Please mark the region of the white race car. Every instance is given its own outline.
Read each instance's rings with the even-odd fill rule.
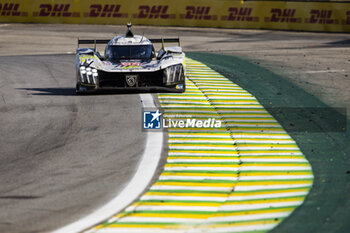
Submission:
[[[132,89],[137,90],[142,89],[152,91],[156,91],[185,92],[185,70],[184,63],[185,55],[181,50],[179,38],[149,39],[143,36],[133,34],[131,30],[131,24],[127,24],[127,32],[125,36],[117,36],[110,40],[82,40],[78,39],[78,47],[81,44],[94,44],[94,48],[79,48],[76,51],[76,67],[77,71],[76,82],[76,93],[80,94],[92,91],[107,89]],[[96,49],[96,44],[107,44],[103,57]],[[162,47],[156,54],[153,43],[162,43]],[[164,43],[178,43],[178,46],[170,47],[165,47]]]

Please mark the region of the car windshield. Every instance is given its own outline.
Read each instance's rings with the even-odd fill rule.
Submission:
[[[151,59],[152,49],[152,45],[115,45],[113,46],[109,46],[109,56],[110,60],[114,60],[133,59],[139,59],[144,60]]]

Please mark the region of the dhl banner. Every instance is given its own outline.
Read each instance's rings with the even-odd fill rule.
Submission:
[[[334,2],[302,2],[268,1],[246,1],[224,0],[144,0],[140,1],[134,0],[0,0],[0,22],[5,23],[11,22],[26,23],[62,23],[85,24],[124,24],[128,22],[141,25],[187,26],[256,29],[260,28],[271,29],[340,32],[350,32],[350,3]]]

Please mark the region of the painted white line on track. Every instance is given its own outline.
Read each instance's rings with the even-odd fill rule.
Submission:
[[[145,223],[146,222],[150,223],[155,222],[162,223],[160,222],[170,223],[168,222],[177,223],[199,223],[203,221],[202,219],[190,218],[187,217],[179,218],[153,217],[147,217],[149,218],[141,217],[126,217],[121,219],[118,221],[122,223],[125,222],[141,222]],[[129,233],[130,231],[129,229],[125,231],[120,231],[122,233]],[[117,231],[114,231],[114,233],[117,233]],[[119,232],[119,228],[118,231]]]
[[[187,186],[180,186],[162,185],[153,185],[150,190],[179,190],[196,191],[215,191],[228,192],[232,191],[232,187],[200,187],[191,186],[193,187]]]
[[[135,208],[132,208],[126,209],[126,211],[177,211],[215,211],[219,208],[216,206],[195,206],[183,205],[179,204],[175,206],[173,205],[160,205],[162,206],[157,205],[151,206],[153,205],[133,206],[131,206]],[[126,218],[120,220],[120,222],[132,222],[137,220],[139,222],[145,222],[145,218],[143,217],[137,218],[139,217],[124,217]],[[167,217],[159,217],[158,219],[166,222]],[[152,217],[152,221],[157,218],[158,217]],[[171,218],[169,222],[173,222],[171,221],[175,218]]]
[[[208,220],[208,222],[213,222],[213,223],[217,222],[221,223],[226,222],[243,221],[256,220],[267,219],[282,218],[286,217],[290,215],[290,211],[284,211],[282,212],[273,213],[263,214],[246,214],[233,216],[217,217],[213,217]]]
[[[332,69],[334,70],[324,70],[310,71],[306,71],[303,73],[312,74],[327,73],[334,73],[341,72],[345,72],[344,68],[343,70]]]
[[[154,175],[160,159],[163,141],[163,132],[148,132],[146,142],[145,149],[140,162],[134,176],[125,188],[113,199],[103,206],[87,216],[79,220],[54,231],[52,233],[71,233],[80,232],[89,228],[103,221],[119,212],[135,200],[146,188]],[[140,97],[143,107],[148,108],[155,108],[154,101],[151,94],[140,94]]]
[[[240,211],[255,210],[269,208],[285,207],[294,206],[298,206],[302,204],[302,203],[301,199],[300,201],[279,202],[275,203],[270,202],[266,203],[252,204],[225,204],[221,206],[221,210],[226,211]]]
[[[246,186],[237,186],[235,187],[235,191],[250,191],[265,190],[282,189],[300,188],[306,188],[311,186],[311,183],[307,184],[303,184],[285,185],[264,185]]]
[[[288,197],[299,196],[307,195],[308,191],[298,191],[300,192],[296,192],[278,193],[266,194],[250,195],[232,196],[231,196],[227,199],[230,201],[239,201],[250,200],[259,199],[278,198]]]
[[[171,181],[172,180],[185,180],[183,181],[190,180],[197,180],[201,181],[208,180],[216,180],[227,181],[227,180],[231,181],[233,180],[237,180],[237,177],[229,177],[231,176],[226,177],[218,176],[220,177],[212,176],[183,176],[177,175],[169,176],[161,175],[159,179],[160,181],[167,180]]]
[[[141,198],[141,200],[156,200],[167,201],[171,200],[184,201],[215,201],[222,202],[226,200],[228,198],[226,197],[216,197],[212,195],[204,197],[202,196],[192,196],[189,194],[186,196],[180,196],[162,195],[146,195]]]

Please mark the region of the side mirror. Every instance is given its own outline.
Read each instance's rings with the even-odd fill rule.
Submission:
[[[96,50],[95,55],[101,60],[105,60],[105,57],[102,55],[97,51]]]

